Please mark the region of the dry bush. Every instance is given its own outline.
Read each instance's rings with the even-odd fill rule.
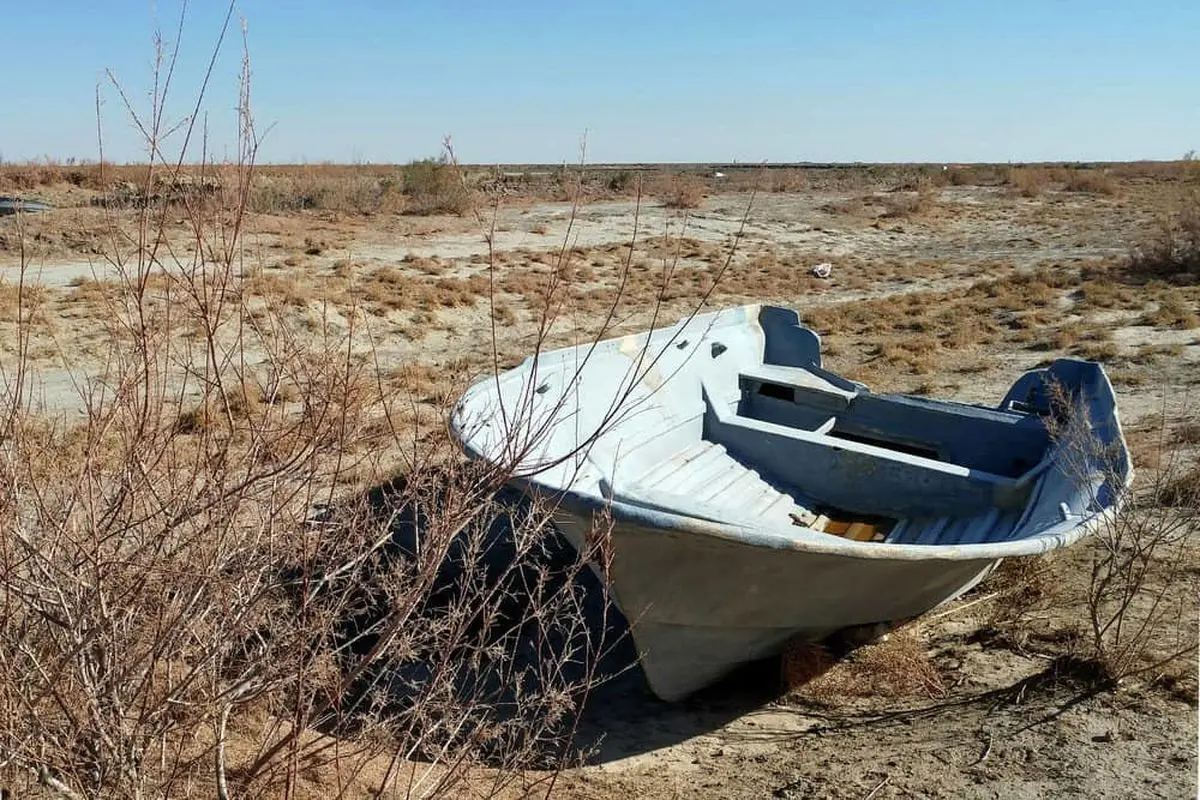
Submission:
[[[979,180],[974,169],[966,166],[946,170],[947,174],[947,179],[950,185],[955,186],[977,185]]]
[[[22,317],[35,315],[47,300],[48,296],[45,287],[40,285],[27,285],[20,282],[14,284],[0,279],[0,312],[7,320],[16,320]]]
[[[503,499],[498,490],[509,470],[449,466],[439,445],[410,449],[402,413],[411,400],[384,389],[367,333],[354,325],[297,332],[286,309],[256,301],[239,244],[257,145],[249,111],[247,65],[239,108],[240,151],[226,172],[237,191],[191,195],[182,202],[194,249],[173,251],[161,229],[178,202],[152,190],[163,163],[160,128],[166,83],[156,82],[148,115],[136,117],[153,155],[131,249],[108,254],[115,278],[92,296],[105,310],[108,356],[100,371],[77,375],[78,416],[39,407],[42,388],[31,357],[33,287],[19,279],[13,290],[16,358],[0,379],[0,750],[5,787],[70,797],[297,795],[299,784],[328,779],[344,791],[371,763],[391,764],[364,792],[386,797],[441,796],[467,788],[482,796],[503,793],[530,766],[557,768],[567,759],[573,721],[592,684],[605,645],[584,614],[586,562],[605,563],[603,550],[567,556],[549,526],[553,508]],[[384,451],[408,453],[406,478],[365,495],[347,488],[378,484],[391,475]],[[482,786],[470,782],[480,764],[491,768]]]
[[[666,207],[676,209],[693,209],[699,207],[704,198],[704,183],[694,176],[680,173],[672,173],[655,177],[649,190],[652,195],[660,198]]]
[[[465,215],[472,209],[472,198],[463,180],[458,166],[445,156],[437,158],[429,158],[412,162],[404,169],[403,191],[408,203],[406,212],[419,215],[442,214]]]
[[[1006,179],[1005,174],[999,167],[986,165],[965,165],[961,166],[952,166],[945,171],[947,181],[950,185],[957,186],[975,185],[980,186],[992,186],[1004,183]]]
[[[333,165],[299,165],[290,167],[266,167],[257,170],[251,183],[247,205],[251,211],[276,214],[303,211],[330,211],[354,214],[399,213],[405,210],[406,202],[401,188],[402,171],[394,167],[348,167]]]
[[[72,159],[64,163],[56,163],[49,160],[29,162],[25,164],[0,164],[0,189],[7,189],[24,191],[38,188],[49,187],[62,183],[81,188],[98,191],[104,190],[115,175],[123,171],[111,164],[101,163],[78,162]]]
[[[607,606],[585,582],[607,567],[606,531],[595,531],[595,549],[572,556],[550,528],[553,505],[518,502],[499,489],[540,439],[513,441],[511,458],[493,467],[464,468],[447,445],[443,401],[455,385],[432,374],[387,374],[357,307],[372,290],[379,302],[418,305],[425,320],[437,309],[488,300],[501,324],[506,313],[493,290],[499,261],[489,248],[486,277],[437,279],[396,271],[333,278],[320,298],[246,260],[241,238],[255,183],[257,141],[248,105],[248,62],[239,97],[239,149],[216,190],[171,197],[152,188],[189,158],[186,143],[174,163],[165,160],[160,128],[168,82],[156,80],[149,113],[134,116],[151,152],[129,241],[107,255],[115,280],[76,287],[104,311],[108,349],[102,369],[77,377],[79,416],[43,410],[31,352],[34,289],[21,280],[14,289],[16,367],[0,376],[0,598],[0,776],[7,786],[68,796],[139,797],[205,793],[220,797],[352,793],[382,797],[494,796],[528,790],[527,769],[544,768],[546,794],[573,752],[573,724],[601,673]],[[561,248],[529,288],[533,354],[580,331],[564,310],[590,277],[570,246],[574,211]],[[611,334],[640,260],[631,242],[601,312],[596,338]],[[452,153],[443,163],[422,166],[409,189],[436,207],[445,175],[456,174]],[[644,278],[665,298],[677,274],[678,247]],[[315,304],[342,304],[347,312],[337,326],[318,314],[304,328],[293,310]],[[162,225],[181,216],[195,247],[174,250]],[[494,330],[485,349],[495,370],[505,357]],[[734,257],[734,251],[709,270],[712,290]],[[200,118],[186,119],[180,135],[187,142]],[[404,463],[404,480],[393,480],[395,460]],[[286,295],[287,303],[264,302],[263,295]]]
[[[41,187],[51,186],[59,182],[61,178],[61,166],[47,158],[43,161],[30,161],[24,164],[8,164],[0,167],[0,184],[18,190],[28,190]]]
[[[1144,299],[1144,293],[1140,293],[1124,285],[1105,277],[1087,281],[1080,289],[1076,298],[1080,308],[1087,309],[1133,309],[1140,308]]]
[[[906,218],[919,214],[923,210],[920,195],[903,193],[890,196],[884,201],[884,210],[881,216],[885,218]]]
[[[1188,445],[1200,445],[1200,421],[1185,421],[1176,426],[1172,433],[1172,443]]]
[[[828,202],[820,206],[819,210],[825,213],[836,215],[858,216],[862,214],[864,210],[864,202],[862,198],[856,197],[852,197]]]
[[[1117,189],[1116,183],[1106,171],[1095,169],[1078,169],[1067,170],[1067,174],[1062,190],[1070,192],[1111,195],[1116,193]]]
[[[1194,515],[1200,502],[1200,464],[1181,464],[1177,458],[1167,465],[1160,486],[1155,487],[1154,500],[1167,508],[1182,509]]]
[[[882,216],[886,218],[905,218],[918,216],[927,212],[935,206],[938,194],[938,187],[933,181],[922,178],[916,184],[915,192],[899,191],[889,195],[884,201],[884,210]]]
[[[1197,304],[1188,302],[1184,297],[1177,295],[1169,295],[1159,300],[1155,309],[1144,316],[1141,322],[1161,328],[1170,328],[1185,330],[1200,327],[1200,315],[1197,311]]]
[[[802,170],[789,168],[766,170],[768,181],[767,186],[772,193],[792,193],[802,191],[807,187],[808,183]]]
[[[1039,196],[1047,189],[1050,181],[1050,176],[1046,169],[1035,167],[1014,167],[1009,169],[1004,182],[1016,193],[1024,197],[1031,198]]]
[[[1197,588],[1191,564],[1197,559],[1193,536],[1200,525],[1200,476],[1192,455],[1182,449],[1159,447],[1158,466],[1135,487],[1126,487],[1120,476],[1125,468],[1120,454],[1099,444],[1086,409],[1060,389],[1056,397],[1056,411],[1047,426],[1063,451],[1063,469],[1097,506],[1112,504],[1114,510],[1101,516],[1093,531],[1093,561],[1087,589],[1085,607],[1090,634],[1087,654],[1113,685],[1136,675],[1157,676],[1178,666],[1198,650],[1195,626]],[[1169,440],[1173,426],[1167,423],[1165,414],[1157,435],[1162,442]]]
[[[609,192],[620,195],[627,193],[636,188],[637,177],[634,172],[626,169],[614,171],[606,182],[606,186]]]
[[[1113,177],[1122,180],[1135,180],[1158,182],[1185,182],[1200,179],[1200,162],[1194,150],[1184,154],[1181,159],[1168,161],[1144,161],[1117,163],[1109,166],[1107,170]]]
[[[1185,284],[1200,282],[1200,194],[1193,193],[1188,196],[1177,210],[1162,219],[1156,236],[1136,248],[1130,259],[1127,269],[1130,276],[1140,280],[1163,279]]]

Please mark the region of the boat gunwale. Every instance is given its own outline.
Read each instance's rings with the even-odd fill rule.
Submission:
[[[888,559],[902,561],[937,560],[951,561],[996,559],[1040,554],[1068,546],[1090,534],[1113,518],[1120,510],[1120,503],[1086,516],[1064,520],[1033,536],[1001,542],[926,545],[882,542],[858,542],[827,534],[829,542],[817,541],[810,537],[798,538],[791,532],[766,526],[748,526],[704,520],[593,496],[572,490],[556,489],[526,478],[510,479],[509,484],[528,494],[541,496],[559,508],[582,517],[598,513],[611,516],[615,528],[624,523],[666,532],[707,536],[729,542],[764,548],[842,556],[860,559]]]

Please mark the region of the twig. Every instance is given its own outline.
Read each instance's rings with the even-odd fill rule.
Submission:
[[[227,703],[221,710],[217,723],[216,735],[217,739],[214,751],[214,765],[217,787],[217,796],[219,800],[229,800],[225,761],[226,733],[230,714],[232,709],[232,704]]]
[[[868,794],[864,796],[864,800],[871,800],[890,780],[890,775],[886,775]]]
[[[38,779],[40,783],[61,796],[74,800],[80,796],[61,780],[53,775],[45,765],[39,765],[38,770]]]
[[[955,606],[951,608],[927,618],[926,622],[931,622],[960,612],[975,605],[995,598],[1001,595],[1002,592],[997,591],[963,604]]]
[[[975,762],[974,762],[969,766],[976,766],[984,762],[990,755],[993,744],[993,736],[988,732],[985,745],[980,755]]]

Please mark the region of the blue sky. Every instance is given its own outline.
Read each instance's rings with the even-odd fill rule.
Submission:
[[[242,0],[235,15],[245,19],[253,73],[252,102],[262,140],[261,162],[400,162],[437,153],[448,134],[465,162],[575,162],[586,130],[589,161],[995,161],[1164,159],[1200,148],[1200,1],[991,2],[735,1],[658,2],[558,0],[394,0]],[[175,44],[179,0],[61,0],[5,6],[5,67],[0,82],[0,159],[97,158],[95,91],[101,85],[105,156],[116,161],[145,160],[144,149],[104,71],[110,68],[138,107],[144,110],[152,83],[154,29]],[[222,0],[193,0],[188,7],[168,114],[175,121],[189,112],[227,7]],[[234,142],[241,33],[236,21],[220,53],[205,102],[212,151],[221,158]]]

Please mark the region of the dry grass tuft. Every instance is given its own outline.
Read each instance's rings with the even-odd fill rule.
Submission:
[[[1109,342],[1084,341],[1079,343],[1072,348],[1072,353],[1080,358],[1091,361],[1107,363],[1119,360],[1121,356],[1121,350],[1116,344]]]
[[[451,277],[434,277],[425,270],[425,274],[415,275],[394,267],[380,267],[367,274],[359,281],[346,289],[346,295],[362,303],[375,315],[381,316],[391,311],[420,311],[431,312],[439,310],[470,307],[487,298],[490,282],[485,274],[475,274],[465,278]],[[432,272],[436,274],[442,270],[435,266]]]
[[[1172,434],[1172,441],[1179,444],[1190,445],[1200,445],[1200,421],[1186,421],[1179,424],[1174,430]]]
[[[989,624],[994,625],[1021,622],[1027,615],[1045,602],[1050,594],[1051,584],[1049,561],[1045,555],[1004,559],[981,586],[981,591],[998,593],[997,597],[990,602]]]
[[[1172,294],[1161,299],[1154,310],[1146,314],[1142,319],[1142,323],[1161,328],[1168,328],[1184,330],[1200,327],[1200,315],[1197,311],[1197,305],[1178,295]]]
[[[836,666],[837,662],[829,648],[818,642],[798,641],[789,644],[781,655],[780,664],[782,682],[786,691],[801,690]]]
[[[1157,501],[1168,508],[1181,508],[1190,510],[1193,514],[1197,514],[1200,509],[1200,464],[1194,464],[1189,467],[1182,467],[1174,471],[1166,477],[1157,495]]]
[[[17,320],[20,310],[26,315],[34,315],[48,301],[48,293],[45,287],[39,284],[12,284],[0,279],[0,315],[9,320]]]
[[[841,698],[892,697],[898,698],[946,696],[946,687],[941,675],[926,650],[918,631],[909,626],[892,631],[877,641],[854,650],[842,660],[834,662],[829,652],[819,644],[797,644],[789,648],[783,661],[785,683],[793,698],[825,704]]]

